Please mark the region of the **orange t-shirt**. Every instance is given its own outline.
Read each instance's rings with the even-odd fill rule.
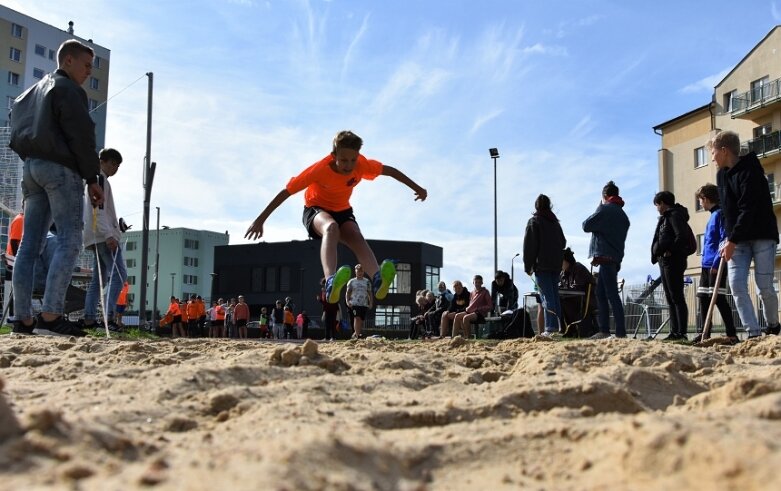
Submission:
[[[12,248],[11,241],[14,240],[21,241],[23,234],[23,214],[20,213],[13,219],[9,227],[8,238],[8,242],[6,252],[9,255],[14,255]]]
[[[199,312],[200,310],[197,301],[189,301],[186,307],[186,311],[188,319],[196,320],[199,316]]]
[[[127,296],[129,288],[129,283],[125,282],[117,300],[117,305],[122,306],[126,306],[127,304]]]
[[[186,308],[186,304],[180,302],[179,307],[182,318],[182,321],[185,322],[188,320],[187,310]]]
[[[340,174],[331,169],[330,165],[335,158],[330,154],[321,160],[313,164],[288,182],[286,189],[291,195],[306,189],[305,196],[305,206],[310,207],[316,206],[327,210],[336,212],[346,210],[350,207],[349,201],[354,187],[363,179],[373,180],[383,172],[383,164],[375,160],[370,160],[359,153],[354,170],[349,174]]]
[[[178,303],[176,302],[172,302],[169,306],[168,313],[169,313],[174,316],[181,315],[181,311]]]

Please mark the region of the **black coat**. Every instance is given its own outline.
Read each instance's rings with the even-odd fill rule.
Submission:
[[[768,182],[763,169],[755,153],[752,152],[740,158],[738,162],[731,168],[721,168],[717,174],[717,182],[726,232],[729,240],[736,243],[752,240],[771,239],[778,242],[778,229],[769,190]]]
[[[539,271],[545,271],[560,272],[562,267],[563,251],[566,246],[566,240],[558,220],[552,212],[536,213],[528,221],[524,238],[523,253],[524,270],[528,274]]]
[[[652,264],[656,264],[662,257],[687,257],[686,251],[689,238],[687,224],[689,217],[688,210],[683,206],[677,203],[659,217],[652,243],[651,250],[651,260]],[[665,256],[666,252],[670,254]]]

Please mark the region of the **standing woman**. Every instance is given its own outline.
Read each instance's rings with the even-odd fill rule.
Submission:
[[[563,259],[563,251],[566,246],[566,240],[556,215],[552,212],[550,198],[544,194],[540,194],[535,201],[535,212],[527,224],[524,238],[523,253],[524,270],[529,276],[533,273],[542,298],[542,305],[544,309],[545,331],[539,334],[548,337],[559,332],[559,320],[562,316],[558,290],[558,285]]]

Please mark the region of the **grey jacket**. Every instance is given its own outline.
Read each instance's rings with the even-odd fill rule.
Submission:
[[[11,113],[11,138],[9,146],[24,160],[31,158],[38,158],[56,162],[72,169],[90,184],[96,182],[100,171],[98,156],[96,150],[95,125],[89,114],[86,92],[60,69],[45,77],[16,98]]]

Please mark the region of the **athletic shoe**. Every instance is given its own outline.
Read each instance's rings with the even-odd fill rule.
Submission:
[[[692,340],[692,343],[696,344],[708,339],[710,339],[710,336],[706,337],[703,340],[703,335],[702,333],[698,333]]]
[[[29,326],[25,326],[21,321],[17,320],[13,321],[12,333],[31,336],[35,335],[34,330],[36,326],[35,318],[33,318],[33,323]]]
[[[50,322],[45,322],[39,313],[36,323],[37,324],[35,329],[37,334],[61,336],[68,336],[83,337],[87,335],[86,333],[79,328],[76,324],[69,321],[63,315]]]
[[[680,340],[687,339],[686,336],[677,333],[673,333],[671,332],[666,337],[661,340],[664,341],[676,341]]]
[[[777,324],[774,326],[769,326],[762,330],[767,335],[779,335],[781,332],[781,324]]]
[[[379,271],[374,274],[372,282],[375,296],[376,299],[381,300],[385,298],[396,274],[396,269],[393,261],[385,259],[382,263]]]
[[[606,333],[601,331],[591,336],[589,339],[596,340],[608,339],[611,337],[610,333]]]
[[[339,301],[342,288],[347,284],[351,276],[351,268],[348,266],[343,266],[338,269],[336,273],[328,277],[326,284],[326,297],[329,303],[334,304],[338,303]]]
[[[542,337],[548,338],[556,340],[562,338],[561,334],[557,332],[553,332],[545,331],[540,334],[541,338]]]

